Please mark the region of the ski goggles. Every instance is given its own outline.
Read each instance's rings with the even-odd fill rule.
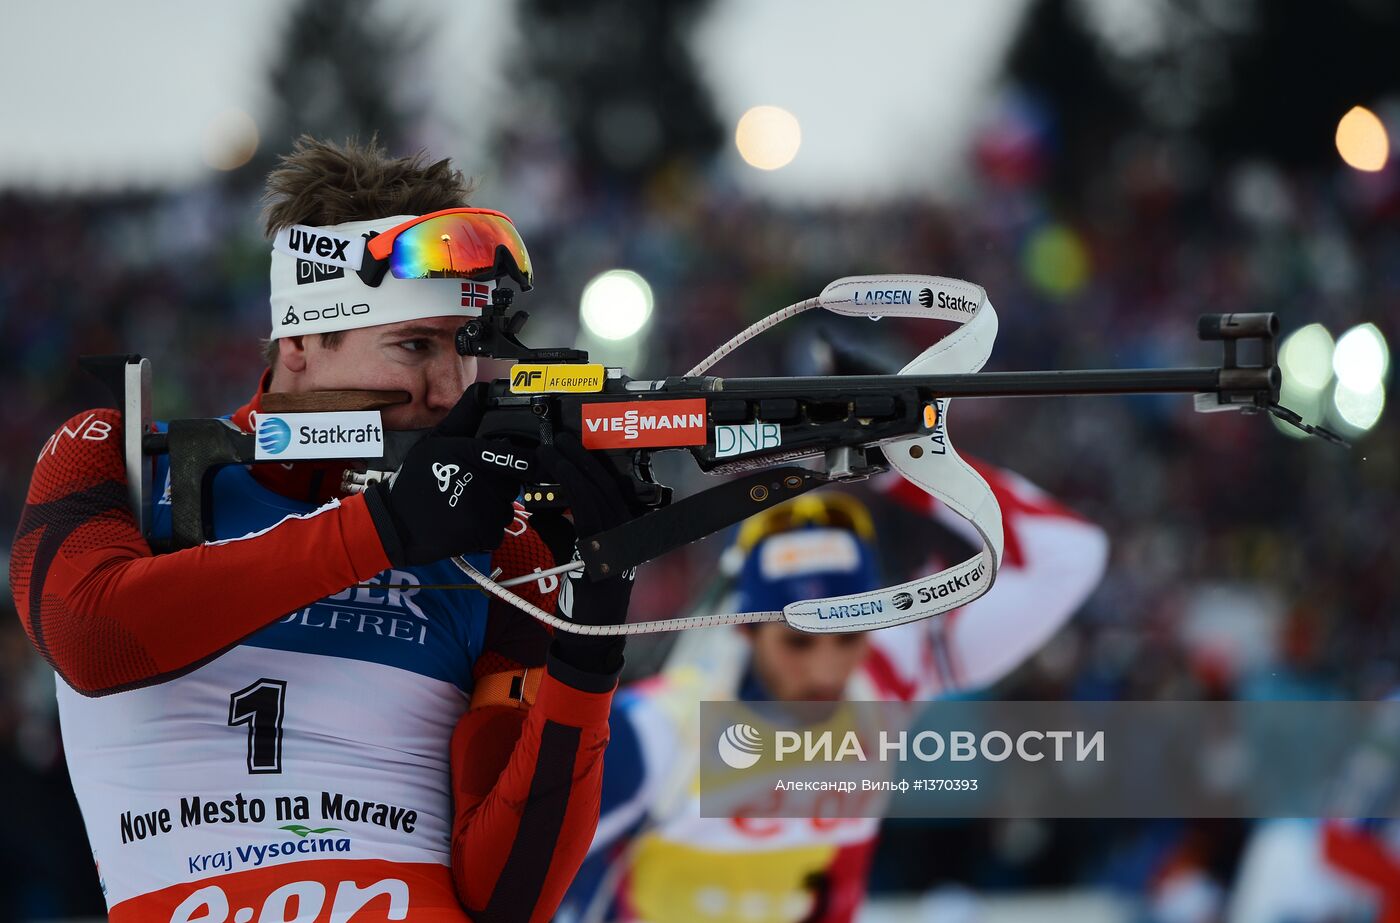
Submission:
[[[501,212],[474,208],[453,208],[418,216],[370,237],[347,237],[327,229],[298,225],[278,231],[273,247],[293,257],[356,271],[365,284],[376,288],[388,273],[398,279],[430,279],[453,278],[487,281],[509,276],[525,291],[533,285],[532,265],[527,249],[510,219]]]
[[[748,518],[740,528],[735,544],[746,553],[764,540],[773,535],[811,526],[842,529],[853,533],[866,542],[874,541],[875,536],[873,518],[863,503],[845,494],[834,492],[821,492],[802,496]]]

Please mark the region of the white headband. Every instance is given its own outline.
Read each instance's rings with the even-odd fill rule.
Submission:
[[[415,216],[394,216],[380,219],[344,223],[323,228],[298,225],[279,231],[274,241],[270,273],[271,338],[347,330],[437,316],[479,317],[483,308],[489,305],[495,281],[478,282],[462,279],[398,279],[388,272],[377,287],[368,286],[357,276],[367,231],[383,232]]]

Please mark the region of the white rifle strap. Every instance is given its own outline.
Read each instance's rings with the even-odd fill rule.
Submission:
[[[932,575],[871,592],[835,598],[797,601],[785,607],[786,620],[794,627],[811,633],[887,627],[925,618],[968,604],[991,588],[1002,557],[1003,533],[1000,509],[987,482],[959,456],[951,441],[947,422],[951,399],[942,397],[934,402],[932,426],[919,435],[881,444],[888,461],[902,476],[972,523],[984,545],[975,556]],[[819,297],[823,307],[837,313],[861,316],[887,315],[933,318],[961,324],[957,330],[933,344],[900,371],[902,375],[969,373],[980,370],[989,357],[998,328],[997,316],[981,287],[961,280],[927,276],[875,276],[846,278],[830,284]]]
[[[708,626],[784,620],[801,631],[820,633],[858,631],[891,626],[933,616],[971,602],[991,588],[1002,558],[1003,534],[1000,509],[987,482],[958,455],[952,443],[947,421],[951,399],[939,398],[928,407],[926,431],[880,444],[889,463],[904,477],[970,522],[982,539],[983,547],[975,556],[932,575],[872,592],[794,602],[781,611],[715,614],[601,626],[579,625],[540,609],[484,575],[463,558],[453,558],[455,564],[488,592],[561,631],[594,635],[638,634]],[[698,374],[756,334],[791,316],[819,306],[842,315],[877,318],[889,315],[951,321],[961,326],[936,342],[899,372],[905,375],[968,373],[980,370],[990,354],[998,328],[997,315],[980,286],[950,278],[915,275],[847,277],[829,284],[820,297],[792,305],[753,325],[718,349],[688,374]],[[575,570],[570,579],[588,579]]]

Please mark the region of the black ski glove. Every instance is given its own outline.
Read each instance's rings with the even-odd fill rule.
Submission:
[[[571,433],[559,433],[553,445],[536,449],[541,479],[560,484],[565,490],[573,517],[573,532],[580,537],[590,536],[626,522],[641,512],[627,497],[631,495],[621,476],[613,472],[605,462],[587,452]],[[616,625],[625,622],[636,570],[595,582],[582,572],[572,572],[560,588],[558,614],[581,625]],[[625,635],[583,635],[559,629],[553,643],[554,656],[577,669],[600,674],[614,674],[622,667]]]
[[[536,466],[533,450],[523,450],[506,441],[475,438],[484,411],[485,383],[470,386],[445,420],[413,446],[389,487],[377,482],[366,491],[366,499],[383,547],[394,566],[427,564],[455,555],[496,549],[513,519],[513,503],[524,481],[533,480]]]

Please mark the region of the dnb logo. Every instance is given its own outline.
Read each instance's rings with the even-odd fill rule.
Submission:
[[[901,592],[894,595],[892,602],[896,609],[902,611],[908,610],[913,605],[913,599],[912,595],[906,592]]]
[[[299,285],[343,278],[345,270],[339,266],[332,266],[308,260],[297,259],[295,264],[297,283]]]
[[[718,752],[724,763],[733,769],[746,769],[752,767],[762,756],[762,743],[761,736],[757,729],[747,724],[735,724],[728,727],[721,736],[718,743]]]
[[[264,417],[259,420],[257,428],[257,440],[262,451],[268,454],[279,454],[287,449],[291,441],[291,428],[286,421],[278,417]]]

